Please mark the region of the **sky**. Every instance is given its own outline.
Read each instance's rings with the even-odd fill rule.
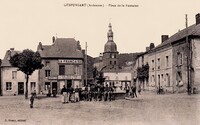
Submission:
[[[41,0],[1,0],[0,3],[0,58],[3,59],[7,50],[14,48],[21,51],[25,49],[31,49],[35,52],[40,41],[44,45],[52,45],[52,36],[57,36],[57,38],[74,38],[80,41],[82,49],[85,49],[85,44],[87,41],[87,52],[89,56],[96,57],[100,55],[98,54],[104,51],[104,46],[107,41],[108,24],[111,23],[114,34],[114,41],[117,45],[118,53],[132,53],[145,51],[146,47],[150,45],[153,42],[156,46],[161,43],[161,35],[168,35],[170,36],[185,28],[185,14],[188,14],[188,25],[191,25],[195,23],[195,15],[200,12],[200,0],[131,0]],[[87,4],[102,5],[105,7],[75,7],[63,6],[68,4]],[[137,7],[127,7],[125,5],[137,5]],[[108,4],[116,5],[116,7],[110,6]],[[126,7],[119,7],[117,7],[123,5]]]

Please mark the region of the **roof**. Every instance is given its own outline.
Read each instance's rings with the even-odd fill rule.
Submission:
[[[18,53],[20,53],[20,51],[11,50],[7,50],[3,60],[2,61],[2,65],[0,66],[4,67],[11,66],[10,61],[9,63],[9,58],[15,54]]]
[[[176,33],[170,37],[168,38],[170,39],[168,39],[157,46],[153,49],[151,51],[164,46],[169,45],[167,44],[171,45],[171,43],[178,41],[186,37],[187,36],[200,36],[200,24],[197,25],[196,24],[189,26],[189,27],[182,30]]]
[[[40,45],[41,43],[38,45],[38,48],[38,50],[42,58],[83,58],[83,54],[81,49],[80,46],[79,41],[77,41],[73,38],[57,38],[53,44],[52,45]],[[41,49],[40,51],[39,47],[40,49],[39,45],[40,46],[41,46]]]
[[[104,52],[117,52],[117,46],[114,41],[109,41],[105,44],[104,48]]]

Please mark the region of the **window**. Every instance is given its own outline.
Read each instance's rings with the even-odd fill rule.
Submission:
[[[115,66],[116,65],[116,61],[114,61]]]
[[[49,66],[50,65],[50,61],[46,61],[45,64],[45,66]]]
[[[59,68],[59,75],[65,75],[65,66],[64,65],[60,65]]]
[[[166,67],[170,66],[169,65],[169,58],[170,57],[166,56]]]
[[[31,90],[35,90],[36,86],[36,83],[35,82],[31,82]]]
[[[77,75],[79,74],[79,66],[78,65],[74,65],[74,74]]]
[[[154,60],[152,60],[152,71],[154,71]]]
[[[155,82],[154,75],[152,75],[152,81],[150,82]]]
[[[110,64],[112,64],[112,61],[110,61]]]
[[[17,79],[17,71],[12,71],[12,79]]]
[[[144,65],[144,56],[142,56],[142,65]]]
[[[43,89],[48,90],[50,89],[50,82],[45,82],[45,88]]]
[[[166,74],[166,80],[167,86],[170,86],[170,78],[169,74]]]
[[[178,60],[177,64],[179,65],[182,65],[183,63],[183,54],[179,52],[177,54],[178,59],[177,62]]]
[[[160,58],[158,58],[158,69],[160,69]]]
[[[49,70],[45,70],[45,77],[49,77],[51,73],[51,71]]]
[[[10,82],[6,82],[6,90],[11,90],[12,88],[12,83]]]

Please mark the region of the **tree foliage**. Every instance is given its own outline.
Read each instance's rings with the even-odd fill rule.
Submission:
[[[24,49],[22,53],[17,53],[13,55],[10,59],[10,64],[15,67],[18,67],[20,71],[21,71],[27,75],[31,75],[36,69],[41,69],[43,66],[41,62],[41,58],[39,53],[37,52],[33,52],[32,50],[26,49],[25,51]]]
[[[96,79],[97,79],[97,84],[98,82],[101,86],[105,81],[105,79],[103,75],[103,72],[99,72],[99,74]]]
[[[146,79],[148,82],[149,74],[149,67],[148,62],[146,65],[142,65],[142,67],[138,67],[137,70],[137,77],[140,81],[144,82]]]
[[[29,75],[31,75],[36,69],[40,69],[44,66],[43,65],[41,62],[41,57],[39,53],[37,52],[33,52],[32,50],[26,49],[24,50],[22,51],[24,52],[14,54],[10,59],[9,61],[12,66],[15,67],[16,67],[25,74],[26,74],[26,88],[25,97],[27,100],[28,96],[28,83]]]

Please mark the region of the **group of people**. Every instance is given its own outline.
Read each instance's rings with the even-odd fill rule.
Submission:
[[[110,101],[114,99],[114,98],[113,94],[114,90],[112,86],[108,86],[106,83],[106,86],[100,85],[95,85],[87,86],[83,89],[79,89],[77,85],[75,89],[74,89],[70,87],[71,88],[66,88],[64,85],[61,91],[62,98],[62,102],[64,103],[73,102],[77,102],[81,100],[88,101],[103,101],[101,100],[107,101],[109,100]]]
[[[91,100],[98,101],[103,101],[101,100],[107,101],[109,100],[110,101],[114,99],[114,93],[113,95],[114,89],[114,87],[110,86],[109,87],[107,83],[106,86],[102,85],[91,85],[91,88],[90,86],[86,86],[84,90],[82,91],[81,96],[83,100],[88,101],[93,101]]]
[[[137,85],[132,85],[131,87],[127,86],[125,87],[126,93],[126,97],[131,97],[132,98],[136,97],[137,99],[136,86]],[[138,91],[139,95],[141,91],[141,88],[139,85]]]
[[[65,85],[64,85],[61,91],[62,99],[62,103],[69,103],[70,101],[73,102],[78,102],[80,100],[79,95],[79,89],[77,85],[75,89],[71,88],[73,87],[67,87],[66,89]]]

